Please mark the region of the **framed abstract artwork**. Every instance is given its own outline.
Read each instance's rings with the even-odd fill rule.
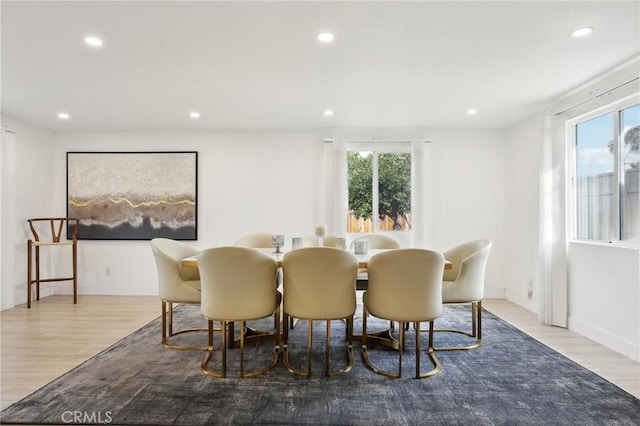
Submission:
[[[197,152],[67,152],[67,216],[80,219],[78,239],[93,240],[148,240],[159,237],[181,240],[197,240]]]

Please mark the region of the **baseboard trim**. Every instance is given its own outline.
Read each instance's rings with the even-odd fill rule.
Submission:
[[[568,321],[568,328],[573,331],[593,341],[611,349],[637,362],[640,362],[640,346],[631,343],[623,340],[605,331],[586,323],[583,321],[569,316]]]

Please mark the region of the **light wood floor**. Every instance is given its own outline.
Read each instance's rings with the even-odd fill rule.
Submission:
[[[160,300],[154,296],[80,296],[77,305],[73,305],[70,296],[53,296],[34,303],[29,310],[25,305],[0,312],[1,332],[0,366],[1,409],[5,408],[36,390],[159,316],[160,312]],[[640,364],[574,333],[560,328],[544,326],[537,322],[535,314],[508,301],[500,299],[485,299],[482,304],[488,310],[573,360],[609,380],[633,395],[640,398]]]

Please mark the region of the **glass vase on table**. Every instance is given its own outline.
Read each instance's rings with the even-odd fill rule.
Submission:
[[[280,249],[284,246],[285,236],[282,234],[273,234],[271,237],[271,243],[274,248],[275,246],[275,254],[279,254],[282,253]]]

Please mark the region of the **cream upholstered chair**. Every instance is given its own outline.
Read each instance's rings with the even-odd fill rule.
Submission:
[[[369,286],[363,297],[363,320],[362,353],[366,365],[377,373],[394,378],[402,377],[402,354],[404,343],[406,323],[414,323],[416,331],[416,378],[425,378],[436,374],[442,369],[434,352],[433,343],[434,320],[440,316],[442,311],[442,274],[445,262],[443,255],[437,252],[421,249],[400,249],[374,255],[368,262]],[[387,320],[399,322],[400,343],[398,346],[399,358],[397,374],[374,366],[369,356],[367,334],[367,320],[368,314]],[[421,335],[420,322],[429,322],[428,355],[434,366],[431,370],[425,373],[420,372]]]
[[[339,239],[340,237],[333,235],[329,235],[323,238],[323,244],[325,247],[342,248],[347,248],[345,247],[340,247],[339,243]],[[342,242],[344,245],[344,238],[342,238]]]
[[[356,241],[366,241],[368,249],[398,249],[402,247],[400,243],[395,239],[386,235],[374,234],[365,234],[353,240],[350,246],[352,251],[355,245]],[[358,269],[357,288],[359,290],[366,290],[368,283],[368,275],[366,269]]]
[[[350,371],[354,364],[353,347],[353,318],[356,308],[356,300],[355,285],[358,262],[354,255],[345,250],[323,247],[310,247],[288,252],[283,259],[283,320],[284,328],[283,357],[286,368],[294,374],[307,377],[311,376],[312,364],[313,320],[326,320],[325,366],[324,371],[327,376],[339,375]],[[289,363],[288,350],[289,318],[291,317],[308,321],[307,352],[307,372],[297,369]],[[330,351],[330,328],[332,320],[346,320],[348,362],[344,368],[331,372],[329,363]]]
[[[277,364],[280,340],[279,323],[273,331],[274,349],[270,363],[261,369],[249,372],[244,371],[245,322],[273,316],[279,320],[280,314],[281,294],[276,288],[277,262],[269,255],[246,247],[219,247],[205,250],[198,255],[198,266],[200,271],[202,296],[201,308],[202,314],[208,319],[209,346],[201,365],[202,370],[207,374],[216,377],[226,377],[227,367],[226,363],[227,347],[227,327],[233,327],[233,322],[240,322],[240,377],[251,377],[264,373]],[[213,321],[220,321],[222,325],[222,371],[215,371],[208,366],[213,350]]]
[[[260,248],[272,248],[272,234],[266,233],[253,233],[245,236],[236,241],[233,245],[237,247]]]
[[[320,245],[319,237],[313,235],[302,237],[302,247],[316,247]],[[342,248],[338,246],[338,236],[333,235],[329,235],[322,238],[322,246],[327,247]]]
[[[452,268],[444,271],[442,294],[443,304],[471,304],[471,313],[472,319],[471,332],[448,329],[435,331],[444,332],[452,332],[462,334],[476,339],[475,343],[468,346],[454,347],[437,347],[436,350],[465,350],[477,348],[482,344],[482,332],[481,328],[482,322],[482,301],[484,294],[484,287],[485,271],[492,244],[489,239],[480,239],[462,244],[444,252],[444,257],[452,263]]]
[[[354,239],[351,244],[352,250],[356,241],[367,241],[368,249],[397,249],[402,248],[401,244],[395,239],[391,237],[386,235],[376,234],[365,234]]]
[[[185,329],[177,332],[173,332],[173,303],[185,303],[200,304],[200,279],[198,269],[193,267],[185,267],[181,266],[181,260],[187,257],[194,256],[198,253],[198,249],[175,240],[163,238],[156,238],[151,240],[151,247],[156,261],[158,280],[158,290],[162,308],[162,344],[166,347],[173,349],[190,350],[206,350],[206,347],[198,347],[181,345],[169,341],[170,337],[184,333],[196,331],[206,331],[206,328]]]

